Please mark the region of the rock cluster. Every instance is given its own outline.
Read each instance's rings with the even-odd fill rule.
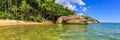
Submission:
[[[56,23],[61,24],[65,23],[68,24],[82,24],[95,23],[99,23],[94,19],[86,17],[84,14],[77,14],[79,15],[74,15],[66,16],[62,16],[57,19]],[[89,21],[89,19],[90,19],[90,20]]]

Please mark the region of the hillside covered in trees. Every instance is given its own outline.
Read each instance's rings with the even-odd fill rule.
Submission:
[[[62,16],[66,16],[69,15],[74,14],[74,12],[66,8],[61,5],[57,4],[54,3],[55,0],[0,0],[0,19],[6,19],[21,20],[35,21],[39,22],[47,20],[50,20],[54,22],[56,21],[58,17]]]

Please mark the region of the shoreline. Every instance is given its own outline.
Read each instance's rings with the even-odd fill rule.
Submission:
[[[0,27],[5,26],[24,26],[37,25],[50,25],[55,24],[50,21],[38,22],[27,21],[17,20],[0,20]]]

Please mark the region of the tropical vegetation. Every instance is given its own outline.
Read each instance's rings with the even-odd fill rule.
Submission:
[[[55,0],[0,0],[0,19],[9,19],[20,20],[24,20],[35,21],[39,22],[47,20],[50,20],[54,22],[56,21],[58,17],[62,16],[66,16],[69,15],[74,14],[74,12],[70,10],[69,9],[64,7],[61,5],[55,3],[54,4]]]

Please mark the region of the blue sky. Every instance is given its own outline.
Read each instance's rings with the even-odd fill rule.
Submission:
[[[82,13],[86,15],[96,19],[102,22],[120,22],[120,17],[119,19],[120,15],[120,0],[71,0],[73,1],[69,0],[68,0],[65,2],[65,0],[63,1],[61,0],[61,2],[58,1],[58,3],[66,7],[69,7],[69,9],[74,10],[75,10],[76,15],[77,14]],[[67,4],[62,4],[62,2],[65,3],[66,3]]]

